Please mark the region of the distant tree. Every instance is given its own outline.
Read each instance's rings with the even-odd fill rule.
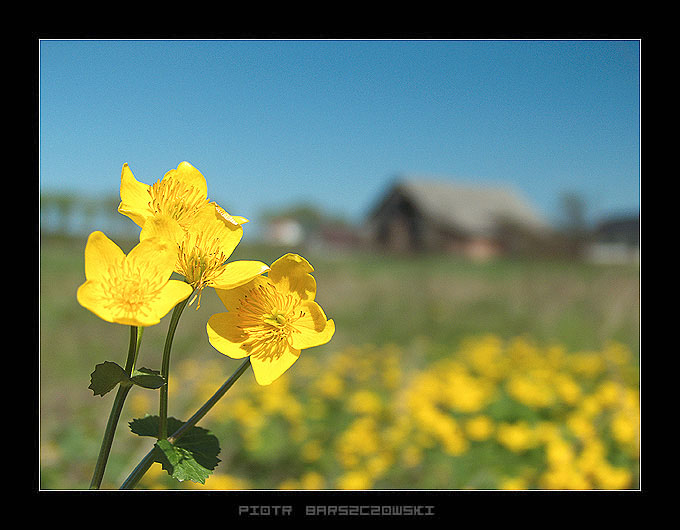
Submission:
[[[69,232],[71,221],[77,205],[77,198],[72,194],[59,192],[43,193],[40,198],[41,205],[41,209],[49,214],[46,218],[46,222],[50,223],[54,219],[54,225],[46,227],[48,231],[64,235]]]
[[[316,231],[324,222],[324,214],[314,205],[307,203],[299,203],[276,209],[265,210],[262,215],[262,219],[267,223],[281,219],[291,219],[297,221],[306,233]]]
[[[587,208],[585,199],[580,194],[573,192],[564,192],[560,199],[560,203],[562,218],[562,226],[566,232],[572,232],[576,233],[585,231],[587,226],[586,217]]]
[[[112,236],[129,237],[135,237],[138,229],[131,220],[117,211],[121,198],[116,194],[92,197],[59,192],[43,192],[40,197],[40,211],[41,231],[46,234],[51,234],[61,236],[77,236],[97,230],[101,230]],[[76,219],[78,223],[74,223]]]
[[[562,194],[560,198],[560,210],[561,216],[559,227],[561,234],[564,239],[567,253],[573,257],[581,257],[589,240],[589,230],[587,220],[587,207],[586,202],[582,195],[576,192],[569,191]]]

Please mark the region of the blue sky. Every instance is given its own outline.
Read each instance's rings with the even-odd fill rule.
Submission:
[[[209,196],[232,213],[256,220],[263,210],[306,200],[352,221],[360,221],[396,174],[417,174],[461,181],[507,185],[521,192],[548,221],[558,217],[561,194],[572,191],[584,197],[591,217],[640,209],[640,42],[623,40],[472,40],[44,40],[40,42],[40,121],[40,190],[72,191],[93,196],[118,193],[121,168],[126,161],[139,181],[151,184],[184,159],[194,164],[207,179]]]

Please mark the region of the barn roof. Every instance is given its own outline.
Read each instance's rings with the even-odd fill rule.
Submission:
[[[475,185],[446,180],[425,178],[401,178],[395,181],[383,200],[374,211],[375,216],[391,196],[396,194],[408,198],[423,216],[436,224],[471,234],[484,235],[492,234],[499,221],[505,219],[529,228],[540,230],[547,228],[547,223],[529,206],[528,202],[515,191],[505,186]]]

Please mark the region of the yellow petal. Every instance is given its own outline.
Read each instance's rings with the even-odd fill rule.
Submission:
[[[77,300],[79,304],[92,312],[100,318],[108,322],[114,322],[115,316],[112,310],[102,303],[106,298],[105,294],[101,287],[100,283],[92,280],[88,280],[77,289]]]
[[[254,375],[258,384],[263,385],[268,385],[277,379],[295,363],[298,359],[300,354],[299,350],[290,349],[286,349],[280,357],[274,360],[266,359],[262,360],[252,356],[250,360],[253,368]]]
[[[261,275],[269,270],[269,266],[259,261],[253,261],[243,260],[228,263],[219,275],[214,278],[213,285],[216,289],[232,289],[248,283],[254,278]]]
[[[218,249],[227,257],[231,255],[243,236],[243,230],[242,226],[223,214],[223,209],[214,203],[208,203],[200,210],[191,226],[188,228],[188,236],[194,240],[204,240],[207,238],[211,241],[216,242]]]
[[[188,186],[190,186],[200,191],[202,198],[207,198],[207,185],[206,180],[199,170],[192,166],[189,162],[183,161],[178,165],[177,169],[169,170],[162,179],[169,179],[171,178],[179,180]]]
[[[149,192],[150,186],[137,181],[126,162],[122,168],[120,192],[121,200],[118,210],[121,214],[125,215],[131,219],[139,226],[143,226],[146,219],[152,215],[152,213],[149,207],[150,197]]]
[[[115,323],[126,325],[142,327],[148,327],[159,324],[161,319],[173,306],[172,306],[165,311],[165,314],[153,313],[147,313],[139,312],[133,315],[127,315],[122,313],[116,316],[113,321]]]
[[[85,275],[88,280],[96,280],[106,276],[110,267],[119,267],[125,257],[124,252],[116,244],[100,231],[95,231],[89,235],[85,250]]]
[[[269,282],[267,278],[258,275],[246,284],[230,289],[225,289],[215,288],[215,291],[227,310],[234,311],[240,305],[240,301],[247,295],[249,291],[261,285],[265,285]]]
[[[160,319],[157,315],[140,313],[133,315],[127,315],[117,310],[116,307],[109,304],[108,292],[104,291],[100,282],[94,281],[88,281],[79,287],[77,294],[77,298],[79,303],[107,322],[135,326],[150,326],[159,323]]]
[[[235,225],[239,225],[244,224],[248,222],[248,220],[242,217],[238,216],[232,216],[225,210],[215,202],[210,203],[213,205],[217,212],[228,224]]]
[[[206,326],[209,341],[213,347],[221,353],[235,359],[245,358],[249,354],[246,350],[241,348],[241,345],[247,337],[245,333],[239,328],[236,313],[232,312],[214,314],[210,317]]]
[[[148,309],[151,315],[152,315],[160,320],[163,317],[180,302],[184,300],[193,292],[193,288],[188,284],[183,281],[175,280],[169,280],[161,289],[157,296],[149,305]]]
[[[183,240],[185,233],[181,226],[177,221],[166,214],[160,214],[148,219],[140,233],[140,241],[156,237],[179,245]]]
[[[159,323],[161,318],[156,315],[152,314],[145,314],[139,313],[133,316],[123,315],[118,315],[114,318],[113,322],[118,324],[141,327],[147,327],[155,325]]]
[[[314,301],[303,303],[304,312],[303,316],[296,320],[294,326],[294,331],[291,337],[293,347],[300,350],[317,346],[327,343],[333,336],[335,329],[334,320],[328,320],[321,307]]]
[[[163,281],[167,280],[173,272],[177,257],[178,249],[175,243],[156,237],[142,240],[131,250],[126,258],[127,261],[136,264],[135,266],[143,268],[145,274],[149,275],[149,280],[157,278]]]
[[[295,293],[303,300],[314,300],[316,291],[316,281],[310,273],[314,270],[306,259],[296,254],[288,253],[277,260],[271,265],[271,269],[268,275],[271,281],[275,283],[279,291],[284,293],[289,292]]]

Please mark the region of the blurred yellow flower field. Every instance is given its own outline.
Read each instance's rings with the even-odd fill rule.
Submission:
[[[567,351],[558,345],[541,346],[522,336],[506,342],[493,335],[471,337],[450,354],[429,362],[398,346],[352,346],[325,357],[309,355],[291,371],[266,388],[246,380],[235,386],[203,423],[222,439],[221,463],[205,485],[172,481],[156,463],[140,484],[141,488],[348,490],[379,489],[637,489],[639,453],[639,393],[636,370],[631,370],[631,352],[616,342],[599,351]],[[176,368],[174,385],[181,386],[186,394],[209,395],[219,384],[219,366],[202,365],[189,358]]]

